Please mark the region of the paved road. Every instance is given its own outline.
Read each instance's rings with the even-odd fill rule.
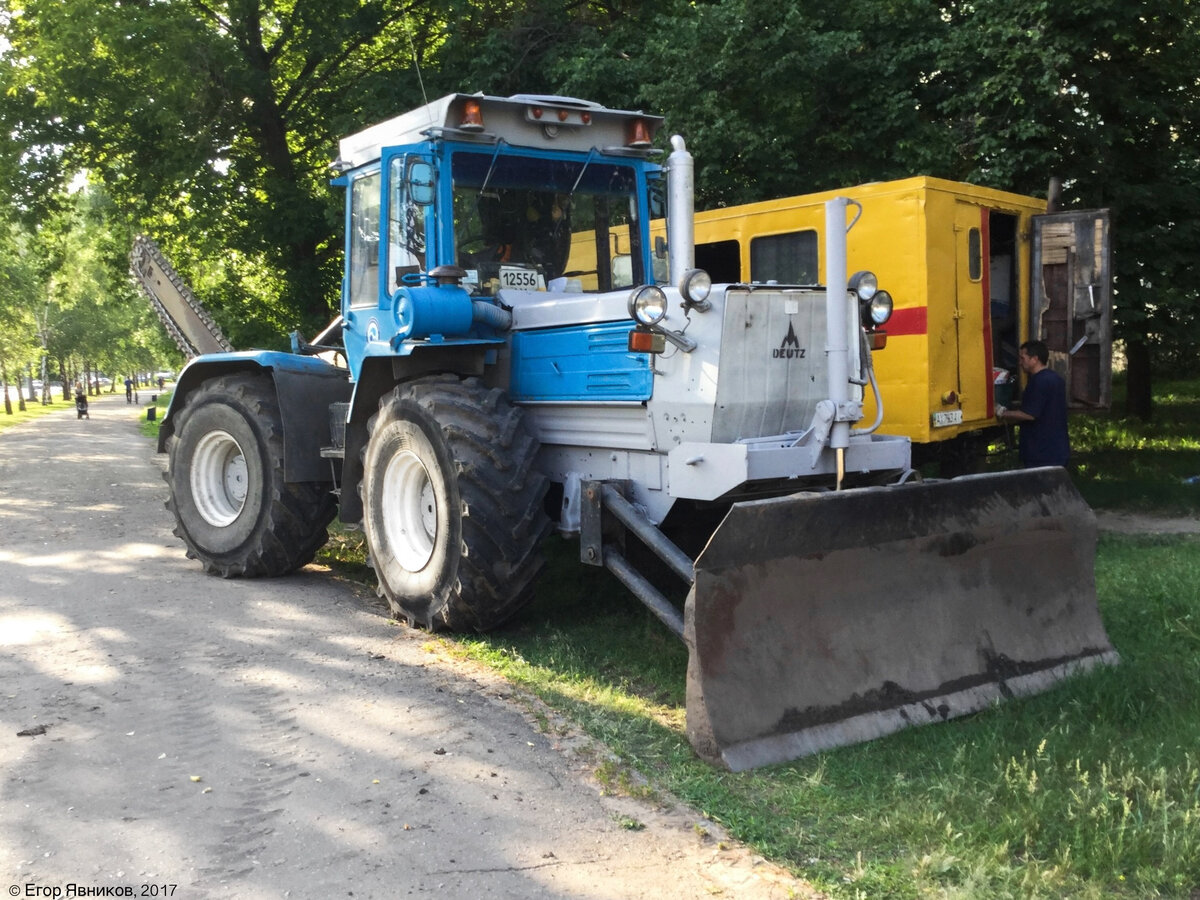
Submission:
[[[185,558],[163,507],[162,459],[138,432],[139,411],[117,394],[92,402],[90,421],[66,409],[0,433],[0,895],[35,896],[35,889],[102,888],[104,895],[244,898],[449,896],[454,897],[657,898],[810,896],[808,890],[736,846],[726,849],[694,828],[700,818],[684,808],[653,809],[628,799],[603,797],[589,777],[588,754],[560,747],[533,726],[506,684],[438,658],[425,636],[390,623],[375,596],[312,568],[287,579],[248,581],[211,579]],[[642,831],[623,827],[622,817],[647,824]]]

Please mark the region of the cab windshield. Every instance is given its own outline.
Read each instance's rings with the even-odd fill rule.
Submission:
[[[456,263],[469,272],[464,285],[479,294],[494,295],[499,289],[598,292],[640,284],[644,280],[638,220],[637,181],[634,167],[610,162],[547,160],[486,152],[456,152],[452,161]]]

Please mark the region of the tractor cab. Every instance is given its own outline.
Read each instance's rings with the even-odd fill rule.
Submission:
[[[506,98],[459,94],[447,97],[342,140],[334,183],[347,187],[345,275],[343,283],[342,318],[351,369],[356,375],[363,356],[403,353],[405,341],[474,342],[498,340],[493,317],[472,310],[475,302],[503,306],[500,291],[579,294],[612,292],[648,282],[654,272],[649,235],[649,185],[661,176],[649,144],[662,119],[567,98],[526,96]]]

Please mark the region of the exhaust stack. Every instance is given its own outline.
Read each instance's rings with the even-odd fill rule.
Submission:
[[[669,283],[678,286],[688,270],[694,268],[695,251],[694,242],[694,161],[692,155],[687,151],[684,139],[677,134],[671,137],[672,151],[667,161],[668,185],[668,219],[667,223],[669,266]]]

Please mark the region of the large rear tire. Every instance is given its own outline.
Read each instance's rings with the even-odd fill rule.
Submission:
[[[538,444],[525,426],[521,411],[511,406],[501,390],[485,388],[476,380],[440,375],[403,384],[381,399],[378,413],[368,422],[369,438],[363,457],[364,528],[371,566],[375,569],[379,591],[397,616],[432,630],[483,631],[499,625],[527,604],[544,563],[540,546],[551,525],[542,504],[549,483],[533,466]]]
[[[279,576],[309,563],[327,538],[327,527],[337,510],[328,484],[286,482],[284,476],[283,435],[280,410],[273,386],[266,376],[238,375],[215,378],[188,396],[168,445],[170,494],[167,505],[177,520],[174,533],[186,543],[188,557],[200,560],[206,572],[224,577]]]

